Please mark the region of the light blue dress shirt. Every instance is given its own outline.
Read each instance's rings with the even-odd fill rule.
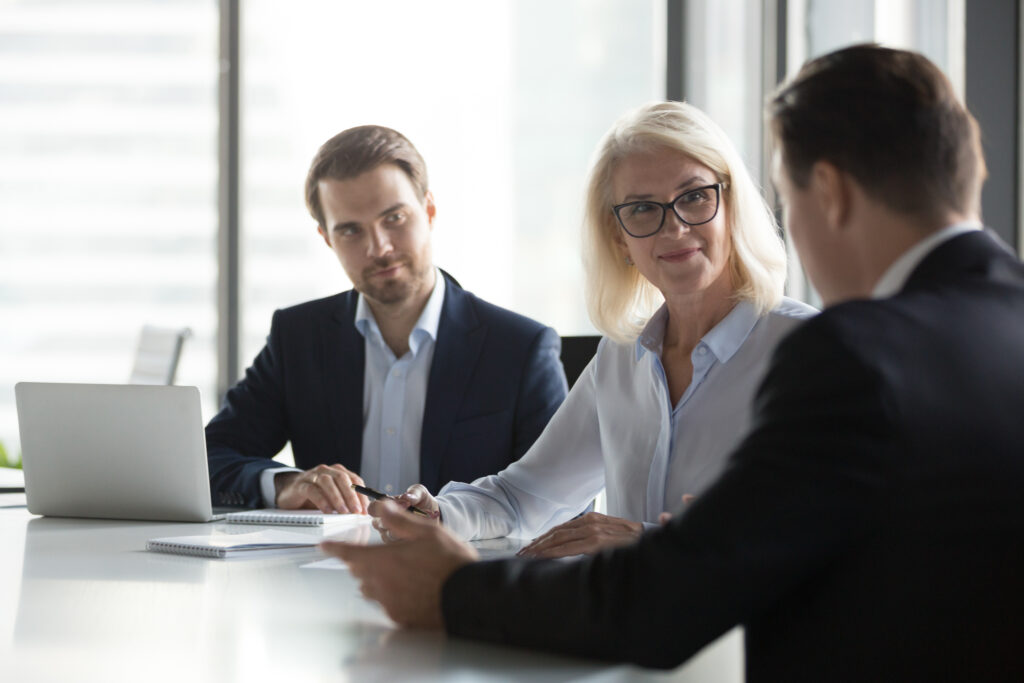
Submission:
[[[391,494],[398,494],[419,481],[421,435],[427,388],[446,288],[444,276],[435,268],[435,286],[408,339],[409,351],[398,359],[383,339],[378,325],[369,306],[360,293],[357,303],[355,325],[364,338],[365,352],[363,410],[363,433],[360,475],[369,487]],[[302,471],[295,468],[271,468],[261,474],[261,489],[266,507],[274,507],[276,496],[273,478],[278,474]]]
[[[427,388],[444,298],[445,284],[443,275],[435,269],[435,287],[408,338],[409,351],[398,359],[383,339],[378,325],[369,306],[361,294],[358,299],[355,320],[356,329],[365,337],[365,351],[362,460],[360,474],[368,486],[396,496],[419,481],[421,436]]]
[[[444,524],[463,539],[490,538],[508,535],[532,537],[583,512],[602,488],[606,489],[609,515],[655,524],[661,511],[677,512],[684,494],[699,495],[719,477],[730,454],[749,430],[753,396],[765,373],[776,343],[816,310],[786,298],[775,309],[760,317],[751,303],[741,302],[702,338],[691,354],[693,379],[682,397],[673,406],[660,356],[668,317],[667,307],[659,308],[634,344],[618,344],[603,338],[596,354],[535,444],[521,459],[499,473],[468,483],[449,483],[438,496]]]

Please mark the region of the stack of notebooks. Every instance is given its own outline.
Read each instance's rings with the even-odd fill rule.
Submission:
[[[253,532],[241,533],[226,530],[215,530],[213,534],[157,538],[147,541],[147,550],[166,553],[217,558],[224,558],[250,555],[258,551],[260,556],[275,552],[285,552],[312,548],[319,544],[323,536],[277,529],[265,529]],[[325,514],[308,510],[271,510],[246,511],[226,514],[224,521],[233,524],[276,525],[329,528],[333,534],[338,528],[354,528],[369,525],[371,519],[368,515],[338,514]]]

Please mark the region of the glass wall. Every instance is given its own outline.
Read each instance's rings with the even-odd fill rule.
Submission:
[[[317,234],[303,203],[303,182],[311,157],[322,142],[347,127],[368,123],[388,125],[406,134],[425,157],[438,210],[434,239],[435,260],[466,288],[486,299],[554,326],[562,335],[592,332],[583,301],[579,240],[583,186],[590,156],[603,132],[626,109],[664,96],[665,0],[490,0],[385,0],[369,3],[340,3],[329,0],[283,3],[272,0],[249,0],[242,5],[242,151],[243,362],[248,363],[263,344],[273,309],[350,288],[343,270]]]
[[[686,47],[685,81],[686,99],[703,109],[724,128],[743,155],[754,176],[765,188],[768,198],[772,196],[767,170],[762,107],[775,82],[777,65],[771,57],[776,48],[783,50],[786,75],[793,76],[805,60],[845,45],[870,41],[921,51],[942,67],[962,95],[964,67],[964,0],[851,0],[842,3],[831,0],[789,0],[785,3],[762,0],[687,0],[684,43]],[[791,264],[788,291],[790,295],[820,306],[820,300],[806,279],[795,251],[791,249]],[[777,35],[775,13],[780,5],[785,8],[784,35]]]
[[[555,326],[562,335],[592,333],[583,302],[579,239],[583,188],[590,155],[604,131],[626,109],[665,95],[666,0],[382,0],[367,2],[245,0],[242,12],[241,249],[242,365],[248,363],[263,343],[273,309],[337,292],[351,286],[305,210],[302,185],[309,161],[320,143],[344,128],[374,121],[407,133],[426,158],[438,209],[434,254],[437,262],[477,295]],[[122,382],[127,378],[142,324],[192,327],[178,375],[179,383],[199,385],[209,413],[215,406],[218,0],[8,0],[0,3],[0,311],[0,442],[17,451],[13,383],[22,380]],[[842,45],[868,40],[921,50],[939,64],[963,92],[964,0],[787,0],[687,0],[684,24],[686,97],[725,127],[760,182],[765,183],[763,100],[775,77],[776,8],[785,6],[785,70],[792,74],[805,59]],[[794,257],[790,289],[794,296],[816,302]]]
[[[0,318],[0,440],[13,455],[19,451],[13,385],[21,380],[127,382],[138,337],[142,324],[192,327],[178,375],[180,383],[199,385],[209,406],[213,407],[217,195],[217,8],[215,0],[9,0],[0,4]]]
[[[964,0],[849,0],[839,3],[828,0],[788,0],[787,61],[789,75],[794,74],[805,60],[849,44],[872,41],[893,47],[911,49],[921,52],[943,69],[962,96],[964,72]]]
[[[964,91],[964,0],[849,0],[839,3],[828,0],[788,0],[786,64],[788,77],[794,75],[805,61],[843,46],[863,42],[877,42],[888,46],[919,51],[937,64],[951,80],[962,98]],[[795,250],[791,248],[790,294],[820,306],[820,298],[804,275]]]
[[[759,0],[690,0],[686,5],[686,61],[684,73],[685,99],[707,113],[729,136],[740,152],[756,180],[760,182],[763,135],[763,74],[765,27],[763,2]]]

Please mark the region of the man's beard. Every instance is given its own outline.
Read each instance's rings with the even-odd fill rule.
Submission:
[[[418,292],[426,278],[426,270],[414,271],[414,262],[407,259],[395,259],[378,261],[364,273],[362,286],[360,290],[364,296],[379,303],[387,305],[400,303],[406,300]],[[380,284],[373,284],[368,274],[400,264],[407,270],[407,276],[390,279]]]

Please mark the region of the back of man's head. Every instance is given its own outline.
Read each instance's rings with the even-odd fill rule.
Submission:
[[[319,182],[324,179],[345,180],[358,176],[386,163],[397,165],[408,177],[421,200],[426,196],[428,189],[428,179],[426,165],[422,157],[410,141],[398,131],[380,125],[363,125],[345,130],[325,142],[319,149],[310,165],[305,184],[305,195],[308,210],[320,226],[324,227],[324,217],[319,194]]]
[[[814,162],[827,161],[854,178],[870,197],[896,212],[922,218],[948,214],[977,215],[980,205],[980,190],[986,174],[977,124],[957,98],[947,77],[932,63],[920,54],[872,45],[859,45],[839,50],[807,62],[793,81],[780,88],[770,103],[771,126],[782,155],[783,167],[792,183],[805,188]]]

